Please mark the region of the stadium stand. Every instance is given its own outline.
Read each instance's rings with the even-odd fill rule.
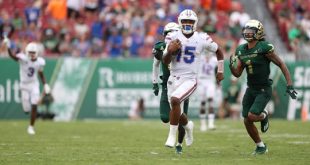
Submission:
[[[250,15],[245,12],[243,3],[239,1],[233,0],[162,0],[151,1],[147,0],[76,0],[0,0],[0,7],[1,11],[0,20],[0,27],[3,33],[7,33],[13,42],[12,46],[15,51],[22,50],[29,41],[39,41],[43,44],[45,51],[44,55],[50,57],[69,56],[84,57],[107,58],[125,58],[130,57],[147,58],[151,58],[151,50],[155,41],[160,40],[163,27],[167,22],[173,21],[177,21],[177,16],[179,12],[186,8],[190,8],[197,11],[199,19],[198,29],[207,32],[224,48],[226,57],[231,54],[236,45],[240,43],[241,33],[241,29],[244,21],[250,19]],[[298,30],[290,29],[293,21],[288,21],[288,19],[283,19],[281,12],[285,6],[281,0],[266,0],[269,8],[278,24],[280,35],[282,39],[291,51],[299,55],[299,49],[295,49],[294,42],[290,42],[290,37],[293,41],[298,34]],[[309,29],[309,6],[304,13],[293,12],[301,23],[299,27],[303,29],[307,29],[308,39],[310,34]],[[289,0],[297,7],[289,9],[292,11],[299,9],[297,5],[298,1]],[[309,42],[302,42],[308,45]],[[286,35],[290,32],[291,35]]]

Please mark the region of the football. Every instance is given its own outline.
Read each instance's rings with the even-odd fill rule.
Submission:
[[[177,39],[172,41],[171,41],[168,47],[168,53],[174,56],[178,54],[181,50],[182,46],[181,42]]]

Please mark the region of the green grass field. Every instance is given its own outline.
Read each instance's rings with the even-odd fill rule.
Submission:
[[[77,165],[114,164],[125,165],[123,164],[144,165],[189,164],[235,165],[264,164],[276,165],[297,164],[303,165],[310,164],[310,122],[304,123],[298,121],[290,122],[283,120],[271,120],[271,125],[270,129],[267,133],[262,135],[264,142],[266,142],[269,148],[269,153],[265,155],[252,156],[251,153],[255,148],[255,146],[248,136],[243,126],[242,121],[232,121],[228,120],[216,121],[217,126],[217,130],[203,133],[199,132],[199,121],[195,119],[194,144],[190,147],[183,147],[183,155],[176,155],[174,149],[163,147],[168,134],[168,125],[164,125],[158,120],[129,121],[127,120],[107,120],[63,122],[38,121],[36,127],[36,135],[31,136],[26,133],[26,128],[29,121],[20,121],[0,121],[0,165],[6,165],[13,164],[32,165],[36,164],[49,165],[62,164]]]

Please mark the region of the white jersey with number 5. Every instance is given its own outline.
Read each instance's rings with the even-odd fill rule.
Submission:
[[[205,50],[212,52],[216,52],[218,48],[218,46],[207,33],[199,32],[194,32],[194,33],[190,38],[186,38],[182,32],[180,31],[175,31],[177,32],[172,32],[167,35],[165,39],[167,44],[168,44],[172,41],[177,39],[181,40],[182,48],[181,52],[172,59],[170,66],[171,75],[175,75],[185,77],[192,78],[196,78],[197,76],[199,65],[199,60],[201,60],[200,56],[205,54],[202,53],[206,51]]]
[[[21,84],[30,84],[35,83],[39,84],[37,74],[40,69],[42,71],[45,65],[45,61],[43,58],[39,57],[38,57],[36,61],[31,61],[31,59],[27,57],[24,53],[20,53],[16,55],[19,59],[20,67],[20,80]]]

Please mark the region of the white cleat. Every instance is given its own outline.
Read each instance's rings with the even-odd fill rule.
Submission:
[[[207,130],[207,126],[205,125],[201,125],[200,130],[202,132],[206,132]]]
[[[185,140],[186,146],[188,146],[192,145],[193,141],[193,135],[194,123],[192,121],[188,121],[188,123],[185,129],[186,134],[185,136]]]
[[[166,147],[170,147],[171,148],[175,147],[176,140],[176,136],[170,135],[170,133],[165,144]]]
[[[28,134],[33,135],[35,135],[35,131],[33,126],[28,126],[27,130]]]

